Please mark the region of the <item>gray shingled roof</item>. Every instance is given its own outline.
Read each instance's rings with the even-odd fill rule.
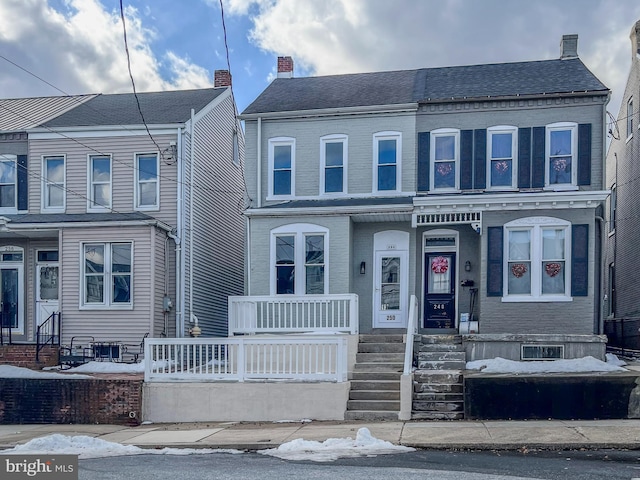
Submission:
[[[253,103],[244,110],[243,115],[272,112],[297,111],[380,105],[392,105],[453,99],[522,96],[528,95],[582,92],[608,92],[607,87],[598,80],[578,58],[571,59],[432,68],[412,70],[299,78],[283,78],[274,80]]]
[[[45,123],[45,127],[97,126],[114,125],[137,125],[142,124],[142,119],[133,93],[125,94],[101,94],[68,112]],[[148,125],[183,123],[189,120],[192,107],[197,113],[226,90],[226,88],[211,88],[205,89],[154,92],[137,94],[145,121]]]
[[[9,99],[0,99],[0,131],[9,132],[23,131],[29,128],[35,127],[48,120],[79,105],[95,95],[77,95],[75,96],[63,96],[41,97]]]

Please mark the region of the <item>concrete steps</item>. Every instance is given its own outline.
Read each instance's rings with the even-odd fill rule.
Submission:
[[[351,378],[351,388],[345,416],[345,420],[397,420],[400,407],[400,378],[404,365],[404,336],[400,334],[365,334],[359,336],[358,352],[356,356],[356,362]]]
[[[418,368],[414,373],[414,391],[413,396],[412,419],[437,420],[447,420],[462,419],[464,415],[463,379],[462,373],[466,365],[466,355],[463,349],[461,337],[456,335],[422,335],[417,350],[417,362]]]

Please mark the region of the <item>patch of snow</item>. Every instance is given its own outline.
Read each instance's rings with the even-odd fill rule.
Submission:
[[[275,421],[272,423],[311,423],[312,421],[313,420],[306,418],[304,418],[300,420],[281,420]]]
[[[232,449],[203,449],[179,448],[145,449],[132,445],[124,445],[88,436],[68,436],[60,434],[53,434],[34,439],[24,444],[2,451],[2,454],[67,454],[78,455],[80,459],[96,458],[137,455],[188,455],[218,453],[225,453],[238,454],[243,452]]]
[[[57,379],[64,378],[87,379],[93,378],[91,376],[85,375],[65,374],[53,372],[46,372],[33,370],[26,368],[9,365],[0,365],[0,378],[21,378],[44,379]]]
[[[479,360],[467,362],[466,367],[469,370],[479,370],[485,373],[565,373],[596,372],[612,372],[627,371],[624,368],[601,361],[591,356],[581,358],[544,361],[530,361],[522,362],[504,359],[499,357],[492,359]]]
[[[358,430],[355,440],[348,438],[341,439],[331,438],[323,442],[296,439],[283,444],[277,448],[260,450],[256,453],[277,457],[286,460],[309,460],[319,462],[327,462],[346,457],[373,456],[385,454],[394,454],[415,451],[415,448],[395,445],[389,442],[374,438],[368,429],[363,427]]]
[[[70,372],[91,373],[144,373],[144,363],[130,363],[107,362],[91,361],[76,367],[64,371]]]
[[[608,352],[605,356],[606,358],[606,362],[609,364],[617,366],[623,366],[628,364],[624,361],[619,359],[616,355],[609,353]]]

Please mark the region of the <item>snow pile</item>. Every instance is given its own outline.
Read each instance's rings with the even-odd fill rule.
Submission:
[[[509,360],[499,357],[492,359],[479,360],[467,362],[466,367],[469,370],[479,370],[485,373],[507,373],[522,374],[545,373],[569,373],[592,372],[614,372],[627,371],[620,366],[601,361],[591,356],[575,359],[567,359],[547,361],[532,361],[522,362]]]
[[[606,356],[606,362],[611,365],[620,366],[624,366],[628,364],[624,361],[619,359],[616,355],[609,353],[608,353],[604,356]]]
[[[91,361],[76,367],[66,370],[67,372],[96,373],[144,373],[144,363],[128,363],[106,362]]]
[[[3,454],[67,454],[78,455],[80,459],[150,454],[155,455],[187,455],[217,453],[242,453],[241,451],[229,449],[202,449],[180,448],[145,449],[132,445],[124,445],[88,436],[67,436],[59,434],[54,434],[34,439],[24,444],[2,451]]]
[[[52,372],[46,372],[33,370],[26,368],[9,365],[0,365],[0,378],[20,378],[43,379],[57,379],[64,378],[87,379],[93,378],[91,376],[85,375],[71,375]]]
[[[359,428],[355,440],[348,438],[344,439],[332,438],[322,442],[297,439],[283,444],[277,448],[261,450],[257,453],[272,456],[287,460],[309,460],[319,462],[333,461],[345,457],[372,456],[384,454],[394,454],[415,451],[415,448],[395,445],[389,442],[374,438],[367,428]]]

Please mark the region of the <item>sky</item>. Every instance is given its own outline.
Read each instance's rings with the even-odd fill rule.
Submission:
[[[558,59],[562,34],[579,34],[578,53],[583,62],[613,93],[608,109],[616,117],[631,62],[630,30],[640,16],[640,2],[633,0],[221,0],[197,0],[122,0],[132,75],[137,92],[209,87],[213,84],[213,71],[230,69],[238,111],[244,110],[274,79],[277,55],[293,57],[295,77],[489,63]],[[66,94],[131,92],[133,87],[128,71],[119,0],[0,0],[0,98],[15,98]]]

